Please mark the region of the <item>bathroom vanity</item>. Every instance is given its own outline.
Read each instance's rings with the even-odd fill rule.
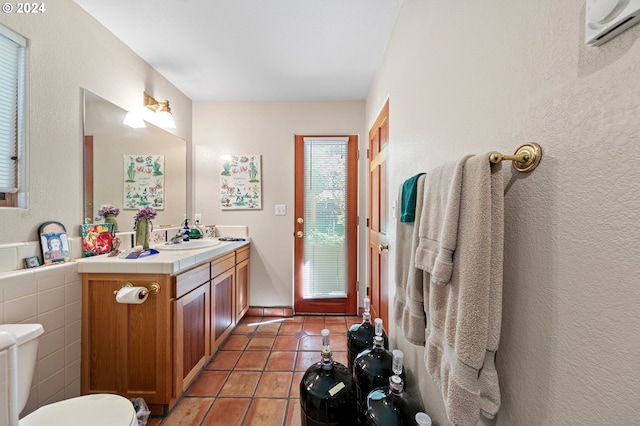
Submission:
[[[163,251],[143,259],[121,259],[103,256],[82,259],[78,264],[78,270],[82,275],[82,343],[81,394],[104,393],[117,393],[128,398],[143,397],[154,415],[164,415],[172,408],[249,308],[249,240],[239,242],[226,242],[211,248]],[[117,303],[115,294],[121,287],[130,285],[153,289],[142,304]],[[153,294],[155,283],[159,285],[159,292]]]

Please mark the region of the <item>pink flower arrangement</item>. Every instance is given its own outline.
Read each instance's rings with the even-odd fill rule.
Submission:
[[[102,205],[98,211],[98,215],[95,220],[99,220],[106,217],[106,215],[113,215],[118,216],[120,209],[111,205]]]
[[[146,219],[151,220],[155,218],[157,214],[156,210],[149,206],[143,208],[141,208],[134,217],[134,221],[138,222],[143,219]]]

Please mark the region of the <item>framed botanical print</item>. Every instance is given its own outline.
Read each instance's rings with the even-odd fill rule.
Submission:
[[[252,209],[254,210],[262,208],[261,203],[262,194],[261,187],[261,155],[225,155],[220,158],[220,201],[222,210]]]
[[[124,188],[123,192],[124,196],[123,203],[124,209],[138,209],[143,207],[150,206],[157,210],[163,210],[165,201],[164,199],[165,191],[164,186],[165,180],[164,159],[164,155],[140,155],[124,154]]]

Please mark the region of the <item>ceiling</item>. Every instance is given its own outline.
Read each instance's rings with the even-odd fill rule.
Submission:
[[[364,100],[382,57],[402,0],[108,0],[74,0],[78,4],[166,78],[194,101],[270,101],[293,100]]]

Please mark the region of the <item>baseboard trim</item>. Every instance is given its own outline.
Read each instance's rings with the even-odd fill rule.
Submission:
[[[293,317],[293,308],[289,306],[287,307],[266,307],[250,306],[245,316],[258,317]],[[364,310],[361,306],[358,309],[358,317],[362,317]],[[330,316],[333,314],[318,314],[317,315]],[[306,315],[315,315],[313,314],[303,314]]]
[[[250,306],[245,316],[250,316],[273,317],[293,317],[293,307],[260,307]]]

